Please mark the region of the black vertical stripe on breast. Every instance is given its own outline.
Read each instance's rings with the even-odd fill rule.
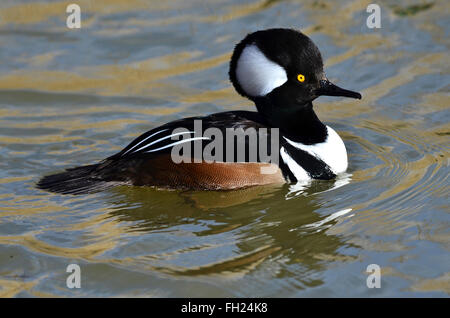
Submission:
[[[328,180],[332,179],[336,177],[336,175],[324,161],[314,156],[303,150],[296,148],[288,143],[283,141],[282,145],[289,156],[300,166],[308,173],[311,178],[316,179]],[[280,161],[280,167],[285,177],[289,177],[290,181],[298,181],[293,173],[285,163],[281,160],[284,164],[282,166]],[[294,180],[290,180],[293,176]]]

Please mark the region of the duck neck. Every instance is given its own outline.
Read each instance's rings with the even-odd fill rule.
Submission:
[[[302,105],[294,105],[289,107],[273,105],[268,99],[260,99],[255,101],[258,112],[266,119],[267,123],[270,127],[279,128],[281,134],[289,138],[290,140],[308,145],[324,142],[328,138],[327,127],[319,119],[313,109],[312,101]]]

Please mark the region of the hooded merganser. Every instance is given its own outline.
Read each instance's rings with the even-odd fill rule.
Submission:
[[[324,73],[322,57],[316,45],[305,35],[298,31],[290,29],[268,29],[249,34],[236,46],[232,55],[229,72],[230,79],[237,92],[255,103],[258,112],[242,111],[223,112],[201,117],[183,118],[150,130],[134,140],[120,152],[96,164],[68,169],[64,172],[44,177],[37,184],[38,188],[65,194],[77,194],[97,192],[118,185],[146,185],[166,188],[207,190],[234,189],[256,185],[302,181],[310,179],[331,179],[347,169],[347,155],[345,145],[337,133],[319,120],[313,109],[312,101],[321,95],[342,96],[361,99],[360,93],[342,89],[328,81]],[[262,160],[259,156],[250,160],[248,139],[244,141],[246,154],[244,160],[228,160],[209,162],[205,160],[175,163],[170,153],[176,145],[200,143],[203,150],[207,146],[202,143],[208,137],[200,137],[193,132],[196,121],[201,121],[203,133],[207,128],[213,128],[226,135],[225,131],[231,128],[254,129],[266,137],[274,136],[272,130],[278,128],[276,153],[282,158],[276,164]],[[262,173],[261,167],[276,168],[270,173]],[[180,141],[174,141],[175,137],[185,137]],[[186,129],[180,132],[174,132],[180,128]],[[225,136],[224,145],[228,144]]]

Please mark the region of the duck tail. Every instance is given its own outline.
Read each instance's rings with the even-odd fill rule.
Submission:
[[[118,182],[103,180],[99,175],[95,173],[100,164],[89,165],[67,169],[64,172],[51,175],[45,176],[36,184],[37,188],[56,193],[67,194],[72,194],[76,195],[93,193],[108,189],[118,184]]]

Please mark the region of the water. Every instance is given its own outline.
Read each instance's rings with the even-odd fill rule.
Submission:
[[[367,1],[202,1],[78,0],[82,13],[82,28],[76,31],[65,28],[65,1],[1,1],[0,12],[0,296],[287,296],[404,296],[449,297],[450,286],[448,182],[449,130],[449,1],[433,1],[431,5],[412,7],[418,1],[379,1],[382,11],[382,29],[372,31],[365,26]],[[234,44],[249,32],[276,26],[300,28],[313,39],[324,55],[328,77],[342,87],[363,92],[363,101],[337,98],[319,98],[314,105],[320,118],[343,136],[349,155],[349,174],[331,182],[315,182],[307,186],[260,187],[228,192],[184,192],[124,187],[102,193],[77,197],[50,194],[34,188],[39,177],[74,166],[93,163],[118,151],[138,135],[171,119],[228,110],[253,110],[253,105],[235,93],[227,79],[228,61]],[[79,290],[66,288],[66,267],[72,263],[81,265],[82,286]],[[368,264],[378,264],[382,270],[381,289],[368,289],[366,284]]]

